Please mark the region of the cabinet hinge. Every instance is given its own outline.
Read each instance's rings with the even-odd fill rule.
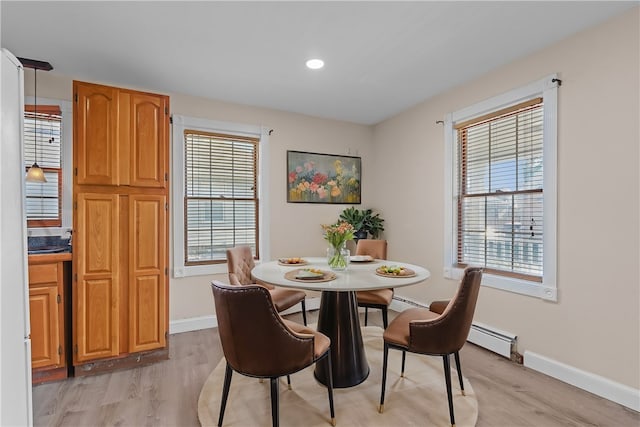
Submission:
[[[75,202],[73,203],[74,209],[77,209],[78,205],[77,206],[77,201],[73,201]]]
[[[165,267],[165,275],[168,275],[168,267]]]
[[[168,211],[168,203],[165,203],[165,210]]]
[[[169,119],[170,124],[173,124],[173,118],[172,115]]]
[[[76,93],[74,97],[75,102],[77,103],[79,98],[78,99],[78,94]]]
[[[168,172],[165,172],[164,176],[164,180],[167,181],[168,181]]]
[[[169,335],[167,330],[166,332],[165,330],[165,339],[168,339],[168,335]]]
[[[76,283],[78,279],[77,273],[74,273],[73,281],[74,280]]]
[[[58,294],[57,297],[57,303],[60,304],[61,302],[61,295]]]
[[[74,175],[77,176],[78,174],[78,168],[76,168],[78,167],[74,168]]]
[[[60,345],[58,348],[58,355],[61,355],[62,353],[62,348]]]
[[[77,343],[74,347],[74,354],[77,354],[78,352],[78,347]]]
[[[169,115],[169,112],[168,107],[165,107],[164,112],[165,110],[165,115]]]

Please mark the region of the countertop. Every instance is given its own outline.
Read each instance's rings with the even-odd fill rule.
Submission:
[[[32,254],[28,255],[28,264],[37,264],[50,263],[64,261],[72,261],[72,252],[59,252],[58,253]]]

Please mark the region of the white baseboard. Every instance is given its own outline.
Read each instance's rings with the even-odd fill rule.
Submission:
[[[320,305],[320,297],[315,297],[313,298],[306,298],[305,303],[306,311],[319,309]],[[297,304],[284,311],[279,313],[282,315],[286,315],[301,312],[301,304]]]
[[[428,306],[415,300],[403,298],[399,298],[394,296],[388,309],[398,312],[398,313],[411,308],[428,308]]]
[[[180,319],[171,321],[169,327],[169,333],[171,334],[194,331],[204,329],[213,328],[217,327],[217,317],[213,315],[197,317],[192,318]]]
[[[171,334],[194,331],[204,329],[213,328],[217,327],[217,317],[213,315],[205,316],[175,320],[171,321],[169,327],[169,333]],[[320,297],[309,298],[305,299],[306,311],[319,309],[320,303]],[[283,315],[291,314],[301,312],[301,304],[297,304],[292,307],[282,312]]]
[[[552,377],[604,398],[612,401],[634,410],[640,412],[640,390],[621,384],[600,376],[576,368],[538,354],[528,351],[524,351],[524,366]]]

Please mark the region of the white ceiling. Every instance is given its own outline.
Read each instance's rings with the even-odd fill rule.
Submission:
[[[237,2],[184,2],[162,1],[125,2],[71,1],[21,2],[1,1],[1,44],[17,56],[47,61],[55,67],[52,72],[87,81],[110,82],[157,92],[185,94],[365,124],[374,124],[445,90],[475,78],[489,71],[638,5],[639,1],[539,2]],[[304,64],[311,56],[325,59],[326,67],[318,71],[307,70]]]

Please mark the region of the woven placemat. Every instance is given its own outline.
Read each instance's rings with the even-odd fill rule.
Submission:
[[[383,277],[396,278],[407,278],[416,276],[416,272],[412,270],[407,268],[403,268],[405,272],[406,273],[402,275],[398,275],[390,274],[379,271],[379,269],[376,269],[376,274]]]
[[[324,276],[314,279],[300,279],[296,278],[296,277],[302,269],[298,269],[285,273],[284,277],[289,280],[300,282],[309,283],[318,283],[331,281],[335,279],[336,275],[332,272],[322,271]]]

